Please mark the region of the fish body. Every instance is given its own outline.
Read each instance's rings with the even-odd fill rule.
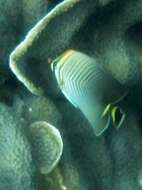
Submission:
[[[59,86],[62,92],[65,96],[75,107],[80,109],[85,116],[93,127],[96,135],[100,135],[110,124],[110,116],[102,117],[102,114],[105,108],[109,103],[117,100],[124,92],[124,91],[119,83],[111,78],[96,62],[95,60],[84,54],[73,50],[69,50],[55,60],[52,64],[52,68],[56,78]]]

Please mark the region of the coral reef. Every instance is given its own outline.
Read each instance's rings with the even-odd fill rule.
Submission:
[[[41,174],[46,174],[50,173],[57,164],[62,154],[63,148],[63,144],[61,136],[58,130],[54,127],[48,123],[44,121],[39,121],[31,124],[30,129],[30,139],[32,143],[33,148],[34,156],[36,159],[36,164]]]
[[[28,112],[29,114],[29,109],[33,108],[35,97],[30,98],[31,102],[31,106],[28,110],[24,109],[29,106],[28,101],[23,102],[22,98],[16,96],[12,106],[7,106],[1,103],[0,106],[0,114],[1,138],[0,142],[1,146],[0,150],[1,154],[0,159],[0,189],[15,189],[19,190],[21,189],[32,190],[37,189],[38,185],[38,175],[43,174],[42,173],[46,174],[50,172],[57,164],[60,158],[62,153],[63,145],[62,139],[58,130],[54,127],[46,122],[51,113],[47,111],[52,109],[52,113],[59,114],[56,110],[54,104],[47,100],[45,105],[45,98],[40,98],[41,103],[44,101],[44,106],[43,105],[42,104],[37,105],[37,109],[44,113],[42,117],[39,116],[39,119],[43,117],[44,121],[40,121],[34,122],[35,118],[38,119],[36,112],[31,113],[29,119],[27,118],[25,113]],[[50,106],[50,109],[45,110],[43,106],[47,107]],[[56,124],[60,120],[56,117]],[[36,103],[39,99],[37,96]],[[54,105],[51,107],[52,103]]]
[[[0,190],[102,190],[140,190],[142,186],[142,130],[141,126],[142,116],[141,108],[142,104],[141,96],[142,90],[142,58],[141,54],[142,46],[142,0],[66,0],[62,2],[49,0],[35,0],[25,1],[9,0],[5,1],[1,0],[0,3],[1,17],[0,22],[0,47],[1,51],[0,58]],[[62,94],[62,89],[57,82],[55,74],[51,68],[52,63],[56,60],[57,64],[61,61],[60,57],[66,51],[71,49],[82,54],[92,60],[92,64],[95,64],[100,67],[116,82],[121,86],[122,91],[118,88],[109,90],[107,82],[104,85],[108,96],[113,93],[123,94],[122,92],[127,92],[117,106],[123,110],[125,114],[125,119],[120,128],[113,127],[115,123],[111,122],[108,129],[99,137],[95,137],[94,130],[82,113],[84,108],[79,110],[73,106],[71,102],[66,99],[68,96]],[[98,94],[102,92],[98,87]],[[104,108],[104,112],[108,113]]]
[[[1,151],[0,158],[0,189],[15,190],[34,190],[34,183],[33,179],[35,174],[35,169],[33,164],[32,163],[31,148],[25,136],[24,126],[27,125],[26,121],[21,118],[18,113],[13,112],[14,107],[10,108],[2,104],[0,104],[0,153]]]

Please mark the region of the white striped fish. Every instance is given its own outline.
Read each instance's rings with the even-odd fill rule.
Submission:
[[[108,114],[108,110],[105,114],[103,114],[106,106],[112,102],[117,100],[120,96],[124,95],[124,91],[119,83],[111,78],[95,61],[95,60],[84,54],[73,50],[69,50],[53,61],[52,65],[52,69],[55,74],[56,79],[59,86],[62,92],[65,96],[75,107],[79,108],[88,120],[93,127],[96,135],[98,136],[109,126],[111,119],[111,114]],[[115,114],[118,109],[115,109]]]

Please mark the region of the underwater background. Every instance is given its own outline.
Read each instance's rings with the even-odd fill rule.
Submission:
[[[127,190],[142,190],[142,184],[142,102],[142,0],[67,0],[61,1],[57,0],[0,0],[0,190]]]

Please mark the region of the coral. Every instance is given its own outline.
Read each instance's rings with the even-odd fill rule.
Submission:
[[[46,111],[46,114],[41,117],[35,114],[31,117],[26,119],[25,111],[25,107],[26,101],[25,102],[17,96],[15,96],[13,106],[7,106],[1,103],[0,106],[0,150],[1,154],[0,159],[0,189],[14,190],[34,190],[39,186],[37,176],[41,174],[37,173],[48,173],[52,171],[55,166],[58,162],[62,153],[63,145],[61,137],[59,132],[56,128],[45,122],[34,122],[35,119],[42,118],[48,120],[50,112]],[[45,112],[45,108],[47,105],[48,99],[46,103],[45,98],[40,98],[40,102],[44,101],[44,108],[42,104],[41,105],[43,109],[39,108],[41,112]],[[51,110],[49,108],[52,104],[50,103],[47,110]],[[52,111],[53,110],[55,114],[54,103]],[[35,99],[35,97],[32,98]]]
[[[22,95],[24,103],[23,108],[23,116],[28,122],[30,124],[38,120],[39,121],[46,121],[54,125],[59,127],[61,126],[62,118],[62,117],[53,101],[51,99],[43,97],[32,96],[29,94],[25,94],[27,95]]]
[[[13,109],[6,106],[2,104],[0,104],[0,155],[0,189],[15,190],[34,190],[34,184],[33,180],[35,173],[35,169],[33,164],[32,163],[31,148],[26,138],[24,129],[23,128],[26,124],[25,120],[23,121],[21,117],[17,114],[13,112]]]
[[[25,39],[12,53],[10,57],[10,65],[13,71],[17,76],[19,80],[23,82],[30,91],[36,94],[48,94],[52,92],[52,96],[59,91],[50,69],[50,60],[54,60],[59,55],[66,50],[71,48],[88,54],[95,59],[98,63],[103,65],[116,80],[125,85],[131,86],[131,85],[141,82],[141,63],[139,57],[133,49],[133,47],[128,39],[129,34],[128,30],[138,22],[141,22],[141,7],[142,5],[139,0],[136,1],[130,0],[128,2],[122,1],[120,3],[117,1],[111,2],[109,7],[105,6],[104,7],[97,1],[83,1],[71,0],[60,4],[36,24],[28,34]],[[36,70],[33,68],[36,63]],[[55,26],[59,28],[55,31]],[[39,81],[38,76],[42,76]],[[70,23],[69,25],[65,23]]]
[[[19,1],[17,0],[1,0],[0,5],[1,18],[0,19],[0,48],[1,52],[0,57],[0,85],[1,83],[1,78],[4,74],[8,79],[7,75],[11,75],[11,73],[8,66],[10,52],[16,47],[23,38],[23,37],[34,25],[35,24],[49,11],[50,2],[43,0],[44,1],[36,0],[28,0],[30,1],[24,0]]]
[[[141,40],[142,30],[142,0],[67,0],[62,2],[55,6],[57,1],[34,0],[26,1],[9,0],[5,1],[1,0],[0,5],[1,16],[0,21],[0,47],[1,51],[0,58],[0,168],[0,189],[3,190],[37,190],[41,189],[46,190],[123,190],[127,189],[132,190],[140,190],[142,186],[142,159],[141,155],[142,145],[142,132],[141,123],[142,113],[141,109],[142,103],[141,97],[142,89],[142,58],[141,54],[142,46]],[[128,89],[128,94],[119,104],[126,116],[121,128],[117,129],[111,123],[109,128],[100,137],[96,137],[92,128],[83,114],[70,103],[66,99],[62,94],[57,82],[54,74],[51,69],[51,62],[70,49],[79,52],[92,58],[96,64],[101,66],[108,74],[124,88]],[[55,142],[58,154],[57,157],[52,160],[54,153],[52,146]],[[59,145],[55,136],[54,131],[60,131]],[[23,91],[22,82],[30,92],[25,89]],[[52,132],[48,123],[54,126]],[[62,147],[62,140],[64,145],[61,157]],[[55,141],[51,142],[54,138],[49,138],[54,136]],[[10,62],[10,70],[7,62]],[[57,159],[60,159],[57,165]],[[30,126],[37,126],[33,128]]]
[[[41,174],[46,174],[50,173],[57,164],[59,161],[62,154],[63,148],[63,144],[61,136],[59,132],[55,127],[44,121],[39,121],[31,124],[30,129],[30,140],[32,144],[33,148],[34,156],[36,160],[37,169],[38,167]]]

